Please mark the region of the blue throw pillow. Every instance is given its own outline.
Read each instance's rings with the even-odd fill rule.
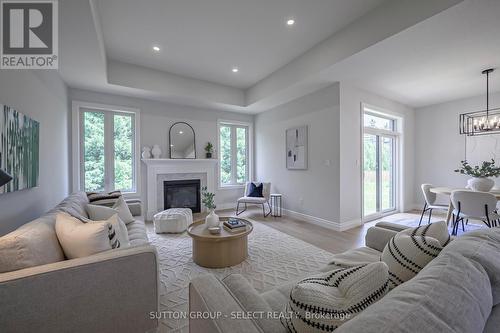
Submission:
[[[249,194],[248,192],[248,197],[263,197],[263,186],[262,182],[259,186],[257,186],[253,183],[250,183]]]

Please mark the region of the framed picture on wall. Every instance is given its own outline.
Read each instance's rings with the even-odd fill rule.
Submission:
[[[286,130],[286,165],[287,169],[296,170],[306,170],[308,166],[308,131],[307,124],[303,126],[291,128]]]
[[[9,106],[0,104],[0,167],[1,175],[5,176],[7,174],[10,180],[2,186],[0,186],[0,194],[10,192],[36,187],[38,186],[39,170],[39,138],[40,126],[38,122]]]

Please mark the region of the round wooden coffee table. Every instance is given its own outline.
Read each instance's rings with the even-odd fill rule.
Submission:
[[[238,264],[245,260],[248,255],[247,237],[253,229],[252,223],[246,220],[240,219],[247,223],[246,230],[235,233],[229,232],[222,227],[222,223],[229,218],[220,217],[222,232],[216,236],[212,234],[206,229],[204,221],[198,221],[190,225],[187,230],[188,234],[193,238],[193,259],[195,263],[201,266],[209,268],[219,268],[233,266]]]

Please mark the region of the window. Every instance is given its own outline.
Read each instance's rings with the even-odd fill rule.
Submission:
[[[77,143],[73,158],[75,173],[74,187],[86,191],[105,191],[120,190],[126,193],[137,193],[137,175],[138,163],[137,152],[138,142],[136,130],[138,113],[132,111],[84,104],[74,107],[74,132],[73,138],[74,142],[73,147]]]
[[[251,128],[248,124],[238,123],[219,122],[219,156],[220,164],[219,173],[220,187],[228,186],[241,185],[250,179],[250,143],[250,134]]]
[[[397,146],[399,134],[396,130],[397,128],[397,120],[370,108],[364,107],[363,120],[364,125],[363,138],[363,216],[375,218],[386,213],[396,210],[397,172]]]

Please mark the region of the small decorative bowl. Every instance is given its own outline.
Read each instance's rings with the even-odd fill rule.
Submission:
[[[221,227],[219,226],[215,226],[217,227],[209,227],[208,229],[211,234],[220,234],[221,232]]]

